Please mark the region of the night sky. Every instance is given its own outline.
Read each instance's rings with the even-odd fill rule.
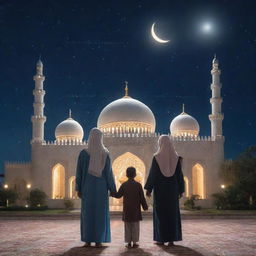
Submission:
[[[249,146],[256,144],[256,116],[255,112],[256,102],[256,52],[255,1],[208,1],[181,1],[84,1],[52,0],[10,1],[0,1],[0,110],[1,118],[0,173],[3,173],[3,161],[30,160],[30,142],[32,130],[31,115],[33,115],[33,97],[35,66],[40,54],[44,64],[45,84],[45,114],[47,118],[45,125],[45,140],[54,140],[55,127],[68,116],[68,111],[71,107],[73,118],[83,126],[87,140],[89,130],[96,125],[100,112],[107,104],[124,95],[124,81],[129,81],[129,95],[141,101],[151,108],[156,118],[156,132],[168,133],[171,120],[181,112],[183,102],[186,112],[196,118],[200,126],[200,136],[210,135],[210,122],[207,115],[211,112],[210,102],[211,64],[215,52],[220,63],[223,101],[222,107],[224,115],[223,128],[225,139],[225,158],[234,158]],[[159,37],[172,40],[167,44],[159,44],[150,36],[150,27],[156,21],[156,30]],[[201,29],[205,23],[211,24],[211,30],[207,32]]]

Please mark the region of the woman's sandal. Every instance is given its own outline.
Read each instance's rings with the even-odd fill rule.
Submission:
[[[85,243],[84,246],[81,247],[91,247],[91,243]]]

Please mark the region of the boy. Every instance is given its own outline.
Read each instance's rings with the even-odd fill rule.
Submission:
[[[139,221],[143,220],[142,219],[141,209],[141,205],[145,211],[149,209],[148,208],[144,195],[142,187],[140,183],[134,180],[136,176],[136,169],[133,167],[128,167],[126,171],[126,175],[129,179],[121,185],[117,193],[111,193],[111,197],[112,196],[116,198],[120,198],[123,197],[123,215],[122,220],[124,221],[125,233],[125,242],[127,243],[126,247],[131,249],[133,241],[133,247],[138,247],[139,235],[139,230],[140,226]]]

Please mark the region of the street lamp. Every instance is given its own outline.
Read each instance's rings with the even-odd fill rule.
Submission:
[[[31,184],[27,184],[26,188],[27,186],[27,189],[29,189],[31,188]]]
[[[226,186],[223,184],[221,186],[222,189],[225,189]]]
[[[4,187],[6,189],[8,189],[8,184],[5,184]]]

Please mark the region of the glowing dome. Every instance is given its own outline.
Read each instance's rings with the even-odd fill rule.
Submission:
[[[120,132],[128,132],[139,133],[148,132],[153,133],[155,130],[155,119],[154,115],[150,109],[143,103],[139,101],[128,96],[128,88],[126,84],[125,92],[126,90],[125,96],[122,98],[114,101],[107,105],[101,112],[99,116],[97,124],[98,128],[105,132],[109,133]]]
[[[82,141],[84,134],[82,126],[76,121],[75,120],[71,118],[71,112],[70,110],[69,118],[65,120],[58,125],[55,130],[55,136],[57,140],[75,140]]]
[[[199,125],[196,119],[184,112],[184,108],[183,111],[180,115],[179,115],[173,119],[170,125],[170,131],[172,136],[198,136],[199,132]]]

